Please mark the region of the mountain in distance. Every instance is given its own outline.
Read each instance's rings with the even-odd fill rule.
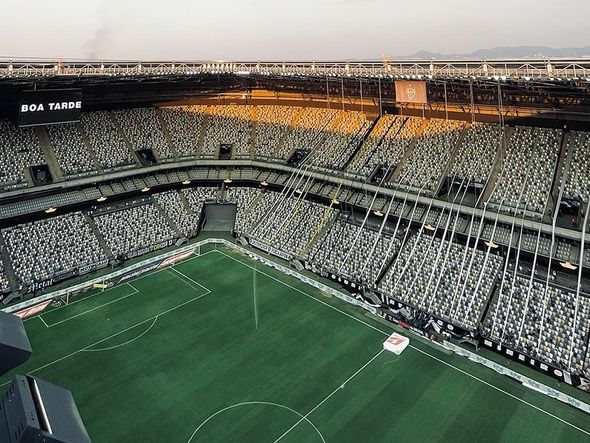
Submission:
[[[464,54],[447,54],[425,51],[420,51],[410,56],[400,57],[406,59],[475,59],[482,60],[501,59],[524,58],[546,59],[559,58],[590,58],[590,46],[579,48],[553,48],[541,46],[519,46],[517,47],[498,47],[486,49],[480,49],[470,53]]]

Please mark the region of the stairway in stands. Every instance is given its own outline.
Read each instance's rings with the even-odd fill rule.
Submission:
[[[177,225],[176,224],[170,217],[166,210],[154,199],[152,199],[152,203],[155,208],[162,214],[163,218],[167,221],[169,225],[174,231],[177,235],[183,237],[184,235]]]
[[[359,141],[357,145],[343,166],[341,170],[347,170],[347,169],[353,160],[362,148],[366,141],[369,136],[377,124],[380,119],[379,115],[378,117],[373,120]]]
[[[155,108],[156,115],[157,117],[157,121],[161,129],[165,139],[168,144],[173,155],[176,160],[178,160],[179,156],[175,146],[172,141],[172,139],[168,128],[166,124],[160,108]]]
[[[76,125],[77,125],[81,135],[84,144],[86,148],[89,153],[94,165],[94,168],[96,171],[103,172],[104,169],[100,163],[97,155],[89,140],[88,136],[85,131],[81,123],[77,122]]]
[[[44,127],[36,127],[36,133],[40,142],[41,147],[44,159],[46,161],[53,180],[55,182],[64,181],[64,175],[59,164],[59,162],[56,156],[49,138],[49,135]]]
[[[97,226],[94,220],[88,213],[84,212],[83,215],[97,239],[98,239],[99,243],[105,254],[105,255],[110,258],[115,256],[107,244],[105,240]]]
[[[14,291],[18,290],[18,286],[19,286],[17,277],[11,262],[10,257],[3,235],[0,235],[0,256],[1,256],[5,274],[9,283],[10,289]]]

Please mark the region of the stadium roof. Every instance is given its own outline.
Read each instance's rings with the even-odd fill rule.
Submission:
[[[79,77],[86,76],[149,76],[215,74],[303,76],[390,77],[425,79],[446,79],[461,78],[532,81],[537,80],[561,82],[575,80],[590,81],[590,58],[588,59],[562,59],[548,60],[544,59],[470,60],[385,60],[335,61],[130,61],[40,60],[0,60],[0,78],[19,78],[69,76]]]

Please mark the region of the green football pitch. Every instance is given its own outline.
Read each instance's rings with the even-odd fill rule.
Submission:
[[[590,416],[526,388],[487,369],[411,338],[411,346],[399,357],[382,350],[382,343],[393,328],[349,305],[329,297],[314,288],[227,249],[212,250],[169,268],[148,274],[101,292],[90,293],[24,321],[35,353],[18,372],[28,372],[71,390],[93,442],[152,442],[175,443],[202,442],[351,442],[506,441],[519,442],[590,441]],[[4,387],[10,378],[10,374],[0,379]]]

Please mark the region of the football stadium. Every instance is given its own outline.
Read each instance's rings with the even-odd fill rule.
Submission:
[[[590,58],[455,58],[264,61],[152,61],[0,57],[0,443],[221,442],[590,442]]]

